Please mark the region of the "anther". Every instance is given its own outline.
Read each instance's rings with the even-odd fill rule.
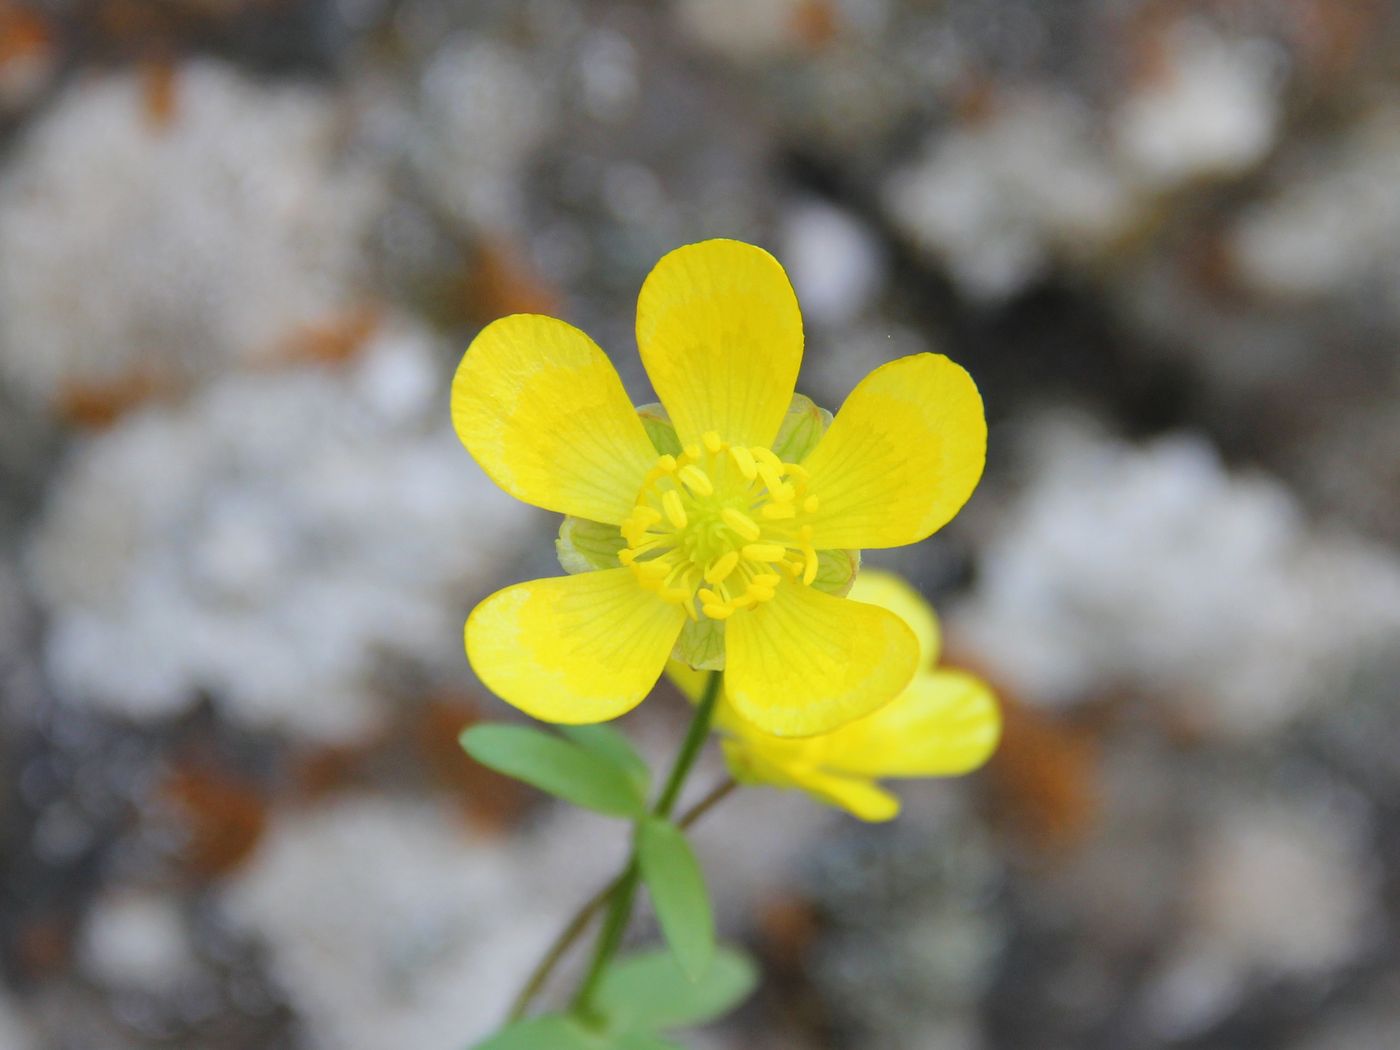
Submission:
[[[702,436],[702,442],[707,449],[712,453],[718,453],[723,447],[723,442],[719,433],[715,431],[707,431]]]
[[[757,540],[761,534],[760,528],[751,518],[734,508],[726,507],[721,512],[721,516],[726,525],[742,538],[751,541]]]
[[[662,505],[667,518],[676,529],[686,528],[687,519],[679,492],[673,488],[662,495]]]
[[[721,583],[734,571],[740,559],[740,555],[738,551],[731,550],[713,562],[706,570],[704,576],[706,582],[717,585]]]
[[[714,486],[707,474],[697,466],[688,465],[680,469],[679,476],[682,482],[693,492],[701,496],[711,496],[714,492]]]
[[[757,465],[750,449],[742,446],[732,446],[729,451],[745,480],[752,481],[757,475]]]
[[[672,454],[664,454],[658,460],[657,467],[664,473],[673,473],[677,468],[677,460]]]
[[[701,611],[712,620],[723,620],[729,618],[736,609],[732,606],[728,605],[704,604]]]
[[[658,559],[646,562],[638,563],[637,570],[643,577],[656,581],[664,580],[670,573],[672,566],[663,560]]]
[[[791,500],[795,494],[793,487],[782,480],[779,471],[781,465],[776,466],[766,461],[757,463],[756,468],[771,496],[775,499],[782,501]]]

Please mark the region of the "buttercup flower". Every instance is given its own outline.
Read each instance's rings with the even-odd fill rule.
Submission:
[[[715,728],[723,737],[723,747],[730,770],[740,783],[799,789],[868,821],[889,820],[899,813],[899,800],[875,782],[880,778],[908,778],[959,775],[981,766],[993,752],[1000,738],[1001,714],[990,687],[969,673],[936,668],[940,644],[939,626],[932,609],[898,576],[868,569],[855,581],[850,597],[890,610],[908,623],[920,641],[920,666],[911,683],[898,697],[872,714],[824,735],[795,740],[771,736],[741,717],[722,694],[715,715]],[[704,684],[703,674],[674,661],[667,669],[672,680],[693,699],[698,699]]]
[[[590,723],[623,715],[649,693],[674,649],[693,666],[725,667],[729,703],[749,721],[777,736],[805,736],[829,731],[880,708],[908,685],[918,662],[918,642],[902,619],[883,608],[840,596],[858,562],[854,550],[916,543],[944,525],[967,500],[982,473],[986,434],[981,400],[969,375],[942,355],[920,354],[891,361],[863,379],[832,421],[793,390],[803,350],[802,318],[791,286],[778,262],[756,246],[716,239],[676,249],[661,260],[642,285],[636,321],[637,345],[662,407],[635,410],[607,356],[583,333],[558,319],[513,315],[487,325],[468,348],[453,380],[452,413],[458,435],[489,476],[516,498],[569,516],[560,535],[561,560],[574,575],[507,586],[478,604],[466,624],[467,655],[485,685],[537,719],[566,723]]]

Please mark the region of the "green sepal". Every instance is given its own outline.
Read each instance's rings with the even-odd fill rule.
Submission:
[[[464,750],[481,764],[570,803],[608,815],[636,819],[647,812],[646,785],[639,785],[634,773],[605,755],[549,732],[525,726],[497,725],[477,725],[464,731],[459,739]]]
[[[698,670],[723,670],[725,665],[725,639],[724,622],[703,618],[697,621],[687,620],[680,633],[672,652],[672,658]]]
[[[681,969],[691,981],[702,977],[713,959],[715,944],[714,919],[701,868],[684,834],[673,823],[651,816],[637,828],[637,854],[642,877],[648,888],[662,932]]]
[[[659,949],[622,958],[606,970],[592,1002],[610,1031],[664,1032],[683,1027],[703,1024],[723,1016],[743,1002],[758,984],[758,970],[745,954],[728,946],[719,946],[704,973],[696,980],[689,979],[670,952]]]
[[[800,463],[816,446],[832,421],[833,415],[802,394],[795,393],[772,445],[772,450],[783,462]]]
[[[637,412],[649,439],[659,455],[669,454],[678,457],[682,452],[682,445],[675,429],[664,407],[658,403],[651,403],[637,407]]]
[[[559,726],[560,731],[577,745],[614,765],[628,777],[644,798],[649,793],[651,784],[651,772],[647,763],[624,734],[608,725],[593,724],[589,725]]]
[[[558,561],[566,573],[573,574],[621,567],[618,552],[626,546],[626,541],[618,526],[566,515],[561,523],[555,545]]]
[[[838,597],[845,597],[853,586],[861,564],[861,552],[857,550],[837,550],[823,550],[818,552],[818,568],[812,586],[816,589]]]

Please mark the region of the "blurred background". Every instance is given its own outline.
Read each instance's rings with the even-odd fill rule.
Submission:
[[[479,325],[509,311],[551,311],[586,329],[615,356],[638,402],[651,401],[631,337],[636,290],[659,255],[689,240],[728,235],[766,245],[788,267],[807,317],[807,355],[799,388],[832,409],[873,365],[914,351],[944,351],[974,373],[990,410],[992,455],[982,488],[950,528],[880,564],[906,571],[944,614],[949,661],[985,674],[1006,702],[1006,742],[988,770],[962,781],[908,784],[900,820],[871,827],[781,792],[745,792],[705,819],[698,836],[726,933],[762,958],[766,983],[740,1014],[691,1041],[700,1050],[1387,1050],[1400,1039],[1400,50],[1400,5],[1382,0],[224,0],[0,0],[0,1049],[452,1050],[489,1031],[554,930],[619,863],[622,828],[561,809],[468,763],[454,741],[467,722],[514,717],[471,679],[460,630],[471,604],[501,584],[553,572],[553,516],[514,503],[487,483],[449,430],[449,371]],[[685,705],[664,693],[622,723],[658,759],[677,741]],[[723,774],[712,760],[692,784],[700,793]]]

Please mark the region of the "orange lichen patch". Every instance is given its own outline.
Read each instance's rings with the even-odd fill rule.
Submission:
[[[146,0],[103,0],[96,6],[94,24],[102,35],[115,40],[135,43],[162,38],[169,25],[170,15],[166,5],[151,4]]]
[[[73,952],[74,929],[72,920],[64,915],[42,914],[21,919],[14,937],[14,956],[20,973],[28,980],[40,981],[61,976],[70,970]]]
[[[503,238],[489,237],[479,243],[463,280],[463,305],[469,317],[480,321],[515,313],[538,314],[555,314],[560,306],[560,297],[556,290],[532,267],[516,247]]]
[[[364,782],[366,766],[370,764],[375,748],[369,744],[356,744],[319,747],[300,755],[292,771],[293,793],[298,800],[314,800],[346,790]]]
[[[134,370],[126,375],[105,381],[83,383],[69,382],[62,387],[56,400],[55,408],[60,418],[73,425],[92,428],[104,428],[111,425],[127,412],[149,401],[173,393],[173,384],[159,379],[147,371]]]
[[[17,109],[31,101],[48,81],[55,68],[54,36],[48,23],[33,11],[0,0],[0,108]]]
[[[973,126],[984,124],[996,116],[1003,107],[1003,98],[994,79],[980,71],[974,70],[963,76],[957,86],[954,102],[954,112],[959,123],[966,126]]]
[[[178,103],[178,68],[173,62],[166,60],[154,60],[144,64],[142,71],[142,87],[143,103],[148,122],[155,129],[164,130],[170,127],[177,115]]]
[[[267,801],[252,783],[224,772],[191,763],[175,769],[161,787],[159,796],[173,808],[185,825],[186,840],[179,856],[188,873],[201,880],[218,877],[236,869],[251,853],[259,842],[267,822]]]
[[[1305,70],[1321,78],[1334,78],[1347,72],[1368,52],[1373,41],[1382,39],[1378,32],[1387,13],[1387,5],[1378,0],[1293,0],[1283,6],[1292,17],[1291,35],[1301,64]]]
[[[382,320],[382,310],[376,305],[365,305],[352,308],[321,323],[303,326],[294,332],[271,357],[274,363],[309,362],[327,364],[338,364],[353,358],[376,332]]]
[[[832,42],[837,36],[841,27],[837,5],[831,0],[804,0],[796,8],[792,16],[792,30],[802,45],[812,50],[819,50]]]
[[[995,816],[1014,834],[1042,853],[1058,853],[1076,846],[1096,822],[1100,809],[1098,748],[1093,734],[1052,714],[1026,707],[1010,699],[1001,689],[1004,720],[1002,742],[987,767]]]
[[[488,834],[505,832],[517,826],[536,798],[517,781],[494,773],[465,755],[458,742],[461,731],[481,720],[477,706],[459,698],[439,697],[424,705],[413,733],[419,759],[435,784],[449,791],[473,826]]]
[[[807,952],[821,934],[820,918],[811,902],[801,896],[785,896],[771,898],[761,903],[756,913],[757,923],[765,958],[777,969],[788,972],[802,971]]]

